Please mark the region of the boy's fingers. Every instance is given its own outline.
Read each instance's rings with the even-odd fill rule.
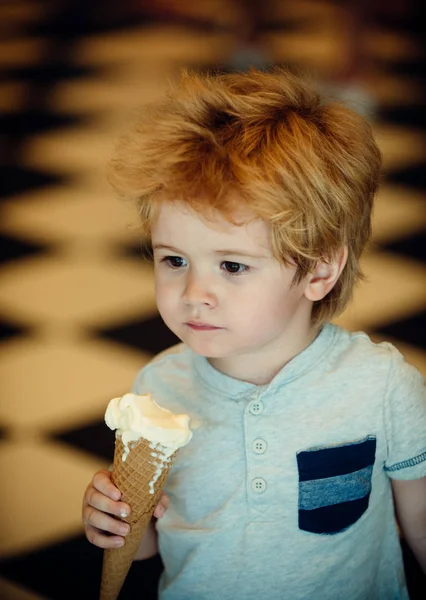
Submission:
[[[165,510],[167,510],[169,506],[170,502],[170,499],[168,495],[163,493],[160,499],[160,501],[159,503],[164,506]]]
[[[109,536],[105,535],[100,531],[96,528],[90,525],[86,525],[86,534],[87,538],[90,542],[98,547],[103,548],[117,548],[123,546],[125,542],[124,538],[119,536]]]
[[[169,507],[170,500],[168,496],[166,494],[162,494],[162,495],[158,504],[154,512],[154,516],[157,518],[161,518]]]
[[[111,472],[105,469],[99,471],[94,475],[92,483],[93,483],[93,487],[103,494],[116,501],[120,500],[121,494],[117,487],[111,482]]]
[[[117,535],[124,536],[128,534],[130,530],[130,526],[128,524],[114,518],[87,505],[83,513],[83,521],[86,526],[91,527]]]
[[[108,513],[123,518],[127,517],[130,513],[130,506],[126,503],[114,501],[102,493],[98,491],[93,487],[89,487],[86,494],[84,505],[88,508],[92,507],[104,513]]]

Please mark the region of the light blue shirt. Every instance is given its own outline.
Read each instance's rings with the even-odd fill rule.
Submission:
[[[363,333],[351,333],[328,324],[310,346],[289,362],[268,385],[260,386],[230,378],[216,370],[182,343],[159,355],[138,374],[133,391],[139,393],[151,392],[159,404],[175,412],[189,414],[193,438],[188,445],[180,450],[164,489],[170,497],[170,508],[157,524],[160,551],[165,567],[160,584],[160,600],[343,600],[408,600],[399,540],[395,523],[390,478],[414,479],[426,476],[426,398],[423,378],[390,343],[375,344]]]

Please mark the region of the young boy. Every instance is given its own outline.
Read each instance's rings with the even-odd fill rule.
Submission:
[[[133,392],[151,392],[161,406],[190,416],[194,439],[181,450],[166,484],[167,499],[157,507],[157,516],[140,547],[139,559],[160,552],[165,568],[160,584],[160,600],[253,600],[258,598],[300,600],[408,599],[395,516],[420,565],[426,570],[426,402],[423,378],[390,343],[375,344],[363,333],[350,333],[329,323],[345,307],[360,273],[359,258],[370,235],[371,204],[378,186],[381,158],[367,123],[355,113],[337,104],[326,104],[300,80],[281,70],[222,76],[183,75],[179,88],[149,112],[122,144],[112,172],[113,181],[124,196],[137,200],[143,229],[153,241],[157,306],[166,325],[184,342],[159,355],[137,375]],[[110,517],[128,509],[110,480],[108,471],[100,471],[87,488],[83,504],[83,518],[88,539],[102,548],[123,545],[127,526]]]

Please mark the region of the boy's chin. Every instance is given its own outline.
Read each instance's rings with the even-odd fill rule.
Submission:
[[[219,359],[229,357],[229,349],[224,349],[220,347],[220,344],[214,343],[211,341],[199,339],[194,339],[194,337],[190,335],[184,335],[187,333],[180,328],[172,328],[166,323],[169,329],[178,337],[180,341],[191,349],[195,353],[206,358]]]
[[[208,359],[216,359],[225,358],[229,354],[218,348],[211,347],[205,344],[199,343],[195,343],[189,340],[182,340],[192,351],[200,356],[204,357]]]

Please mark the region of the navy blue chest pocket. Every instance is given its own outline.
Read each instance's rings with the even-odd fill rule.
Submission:
[[[346,529],[357,521],[367,509],[371,490],[371,482],[376,450],[376,438],[372,435],[362,440],[341,445],[305,450],[297,453],[297,460],[299,476],[299,529],[318,534],[336,534]]]

